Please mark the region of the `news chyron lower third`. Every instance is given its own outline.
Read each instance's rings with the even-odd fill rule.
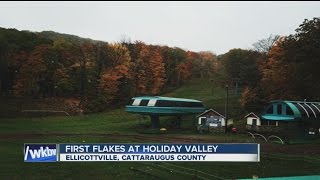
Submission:
[[[242,143],[234,144],[33,144],[29,143],[24,145],[24,162],[62,162],[69,161],[73,162],[94,161],[176,161],[174,162],[183,161],[198,161],[240,162],[260,162],[260,144],[240,144]]]

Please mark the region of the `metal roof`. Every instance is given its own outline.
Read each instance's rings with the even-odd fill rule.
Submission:
[[[271,103],[285,103],[291,108],[294,113],[295,118],[320,118],[320,102],[315,102],[297,101],[271,101]]]
[[[253,116],[259,119],[261,118],[253,112],[251,112],[244,117],[245,118],[246,118],[250,116]]]
[[[213,112],[222,117],[225,118],[225,117],[216,111],[212,109],[209,109],[200,114],[195,117],[199,117],[209,112]]]
[[[142,96],[140,97],[135,97],[132,99],[141,99],[146,100],[155,99],[160,100],[173,101],[177,101],[192,102],[202,102],[197,100],[192,99],[178,98],[169,97],[155,96]]]

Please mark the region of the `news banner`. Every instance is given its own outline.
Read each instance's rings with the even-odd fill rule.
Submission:
[[[69,161],[73,162],[94,161],[209,161],[232,162],[260,162],[260,144],[43,144],[29,143],[24,145],[24,162],[62,162]]]

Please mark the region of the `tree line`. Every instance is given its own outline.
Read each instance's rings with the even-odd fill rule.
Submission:
[[[39,33],[0,28],[0,89],[2,93],[9,94],[16,97],[24,96],[37,98],[46,97],[75,97],[79,98],[84,109],[88,112],[101,111],[106,108],[127,103],[130,98],[137,95],[158,95],[179,87],[193,77],[213,79],[217,77],[223,77],[222,85],[227,84],[234,86],[237,82],[243,89],[240,98],[240,104],[248,111],[259,111],[264,104],[272,100],[297,100],[320,101],[320,18],[314,18],[310,20],[305,20],[296,30],[294,34],[287,36],[272,35],[253,44],[254,49],[233,49],[226,53],[218,56],[208,51],[198,52],[187,51],[177,47],[172,47],[146,44],[140,41],[133,42],[127,41],[111,43],[81,38],[76,36],[56,33],[48,31]]]
[[[220,57],[224,66],[227,75],[229,80],[234,79],[238,79],[244,87],[240,100],[242,107],[249,111],[259,111],[263,105],[272,100],[286,100],[309,101],[320,101],[320,18],[314,18],[310,20],[306,20],[295,30],[295,34],[287,36],[279,36],[271,35],[268,38],[260,40],[253,45],[254,49],[248,50],[238,49],[234,49],[225,54]]]
[[[125,104],[132,97],[138,95],[158,95],[180,86],[193,77],[206,78],[212,78],[219,68],[219,63],[215,54],[207,51],[197,52],[187,51],[177,47],[173,47],[154,45],[148,45],[140,41],[111,43],[80,38],[76,36],[56,33],[54,32],[43,32],[39,33],[0,28],[0,52],[1,92],[17,97],[22,97],[24,96],[36,98],[49,97],[76,97],[81,99],[81,103],[86,112],[90,112],[101,111],[108,107]]]

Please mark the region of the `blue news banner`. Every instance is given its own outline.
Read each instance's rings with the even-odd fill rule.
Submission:
[[[260,144],[24,144],[24,162],[43,162],[70,161],[74,162],[79,161],[209,161],[232,162],[260,162]]]

